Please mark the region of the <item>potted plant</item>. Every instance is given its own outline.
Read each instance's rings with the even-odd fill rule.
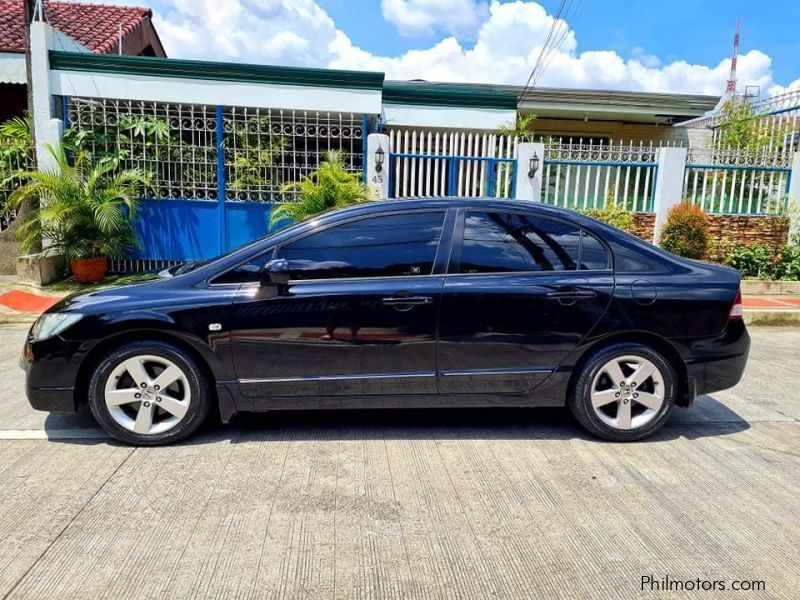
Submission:
[[[140,245],[131,222],[136,216],[140,191],[149,184],[149,177],[144,171],[137,169],[121,169],[118,158],[108,157],[95,161],[90,153],[81,149],[68,149],[61,143],[57,148],[48,148],[56,162],[56,168],[21,173],[20,178],[23,183],[8,199],[8,209],[13,210],[29,199],[39,199],[39,207],[29,213],[19,227],[17,234],[24,251],[34,248],[40,243],[48,253],[64,255],[76,280],[81,283],[98,283],[105,278],[108,258],[122,258],[130,250]]]

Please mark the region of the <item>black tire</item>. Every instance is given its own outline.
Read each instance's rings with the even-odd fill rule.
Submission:
[[[640,440],[654,433],[666,423],[673,409],[677,392],[677,378],[674,368],[660,353],[645,345],[634,343],[616,343],[597,351],[588,358],[577,375],[567,400],[567,404],[574,417],[584,428],[594,435],[607,441],[624,442]],[[660,371],[663,379],[663,404],[653,417],[644,425],[629,429],[618,429],[604,422],[595,412],[591,399],[592,385],[600,370],[613,358],[634,355],[650,360]]]
[[[103,429],[113,438],[131,445],[154,446],[169,444],[186,438],[196,431],[205,420],[209,412],[213,396],[211,385],[203,371],[192,357],[181,349],[168,343],[160,341],[138,341],[125,344],[112,350],[96,365],[88,387],[88,401],[91,412]],[[137,433],[123,426],[115,420],[105,400],[105,392],[106,384],[114,371],[126,360],[140,355],[149,355],[169,360],[183,371],[191,395],[186,412],[174,426],[163,432],[143,434]],[[164,418],[171,416],[161,409],[153,408]]]

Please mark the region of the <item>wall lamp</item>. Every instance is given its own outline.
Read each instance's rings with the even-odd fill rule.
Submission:
[[[385,151],[380,146],[375,153],[375,170],[377,173],[381,173],[383,169],[383,166],[385,158]]]
[[[528,174],[529,178],[533,179],[538,171],[540,166],[540,159],[535,151],[533,155],[529,161],[529,169]]]

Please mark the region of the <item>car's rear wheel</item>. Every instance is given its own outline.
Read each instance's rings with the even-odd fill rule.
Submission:
[[[632,441],[641,439],[660,429],[668,419],[675,403],[676,389],[676,374],[670,363],[655,350],[644,345],[628,343],[619,343],[600,350],[591,356],[582,369],[568,399],[568,405],[574,416],[587,430],[601,438],[613,441]]]
[[[179,348],[167,343],[158,341],[143,341],[128,344],[111,351],[108,356],[99,362],[89,383],[89,406],[98,423],[114,438],[127,443],[139,445],[159,445],[181,440],[192,434],[204,421],[210,409],[211,395],[209,382],[192,357]]]

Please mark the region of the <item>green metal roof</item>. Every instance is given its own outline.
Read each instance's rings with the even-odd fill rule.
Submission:
[[[516,110],[517,100],[516,92],[487,87],[465,84],[448,84],[424,82],[406,82],[386,81],[383,87],[383,103],[388,104],[394,104],[459,107],[501,109]]]
[[[50,65],[52,69],[64,71],[97,72],[211,80],[352,89],[381,90],[384,80],[384,73],[375,72],[320,69],[243,64],[119,55],[50,51]]]

